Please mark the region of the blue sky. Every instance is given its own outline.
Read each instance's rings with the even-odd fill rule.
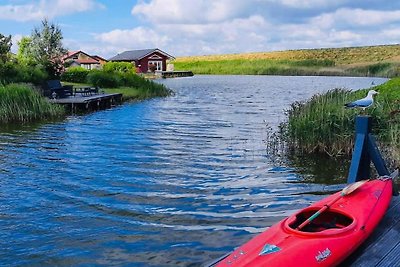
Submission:
[[[62,30],[64,38],[64,46],[70,50],[82,50],[90,54],[95,54],[108,58],[126,50],[153,48],[159,48],[174,56],[219,54],[311,48],[395,44],[400,43],[400,1],[396,0],[139,0],[135,1],[121,0],[0,0],[0,33],[13,36],[13,51],[17,50],[17,42],[23,36],[29,36],[33,28],[40,25],[40,21],[44,18],[56,23]]]

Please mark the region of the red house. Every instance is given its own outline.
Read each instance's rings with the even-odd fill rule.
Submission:
[[[149,72],[153,69],[157,71],[166,71],[167,60],[174,59],[174,57],[156,48],[154,49],[132,50],[123,52],[109,59],[109,61],[124,62],[130,62],[135,65],[138,71],[144,73]]]
[[[66,55],[62,57],[62,62],[70,64],[68,65],[72,67],[75,66],[79,66],[89,70],[96,69],[101,69],[103,64],[104,65],[107,61],[106,60],[98,56],[92,56],[82,51],[71,51],[66,54]]]

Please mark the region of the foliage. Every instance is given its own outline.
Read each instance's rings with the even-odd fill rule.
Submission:
[[[357,66],[348,68],[348,72],[352,73],[355,76],[372,76],[389,77],[393,77],[400,76],[399,66],[399,64],[395,63],[383,62],[379,63],[372,64]]]
[[[33,40],[29,37],[25,36],[18,42],[18,47],[17,58],[20,63],[28,65],[32,65],[34,64],[34,60],[31,52],[30,49],[32,41]]]
[[[321,152],[331,155],[350,154],[353,146],[354,120],[359,111],[346,109],[342,106],[346,103],[364,97],[368,90],[351,91],[340,89],[335,89],[323,94],[314,96],[309,100],[305,102],[297,102],[293,104],[288,111],[288,122],[282,125],[283,130],[282,134],[292,150],[301,153],[308,153]],[[366,112],[373,117],[374,130],[379,140],[389,147],[392,155],[400,155],[400,144],[399,140],[400,132],[400,109],[399,105],[400,93],[400,78],[395,78],[386,83],[372,88],[380,93],[375,99],[375,103],[373,107],[369,108]]]
[[[41,64],[46,70],[51,78],[58,78],[63,70],[63,66],[61,58],[68,52],[63,46],[62,41],[63,38],[61,30],[58,26],[53,23],[48,22],[46,18],[42,22],[41,26],[34,28],[31,38],[31,49],[29,49],[30,56],[39,64]]]
[[[0,60],[4,62],[5,62],[8,60],[10,51],[12,46],[11,35],[7,36],[5,36],[2,34],[0,34]]]
[[[63,81],[77,83],[85,83],[88,75],[89,74],[89,70],[86,69],[78,66],[79,67],[71,67],[61,75],[61,80]]]
[[[13,62],[9,62],[3,63],[0,60],[0,83],[2,84],[17,83],[21,82],[26,83],[32,83],[38,85],[48,78],[47,73],[39,66],[28,65],[18,64]]]
[[[31,88],[25,85],[10,84],[6,86],[0,86],[0,123],[27,122],[40,120],[57,118],[63,116],[65,110],[60,106],[51,104],[46,100],[37,92]]]
[[[144,98],[158,96],[168,96],[173,92],[165,87],[165,86],[146,79],[134,73],[130,72],[123,72],[115,71],[113,72],[101,70],[93,70],[89,72],[87,78],[87,82],[94,86],[104,88],[113,88],[124,87],[135,88],[139,89],[143,91],[141,94]]]
[[[131,73],[135,73],[135,68],[133,64],[128,62],[107,62],[107,63],[103,65],[103,70],[106,72],[114,72]]]
[[[101,71],[103,70],[92,70],[87,76],[87,82],[97,87],[119,87],[121,83],[119,77],[116,73]]]

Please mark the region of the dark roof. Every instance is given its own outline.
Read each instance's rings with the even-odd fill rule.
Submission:
[[[111,61],[128,61],[139,60],[154,52],[158,52],[164,55],[169,58],[174,58],[174,57],[156,48],[154,49],[147,49],[137,50],[125,51],[109,59]]]

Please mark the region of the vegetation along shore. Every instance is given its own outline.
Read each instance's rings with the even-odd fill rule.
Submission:
[[[341,89],[334,89],[322,94],[315,95],[306,102],[296,102],[292,104],[288,111],[288,120],[280,126],[280,135],[291,152],[303,154],[316,153],[322,153],[334,156],[350,155],[352,151],[354,143],[354,131],[355,117],[362,111],[351,109],[345,109],[343,105],[348,102],[365,97],[369,89],[365,89],[356,91],[352,91]],[[365,110],[364,115],[370,115],[373,119],[373,131],[383,149],[387,159],[392,160],[391,165],[398,165],[400,162],[400,78],[394,78],[381,85],[372,88],[380,93],[375,98],[375,104],[371,107]]]
[[[312,75],[329,76],[368,76],[391,77],[400,76],[400,45],[382,45],[380,46],[352,47],[338,48],[312,49],[249,53],[206,56],[179,57],[174,62],[175,70],[184,70],[188,69],[192,70],[194,74],[222,74],[245,75],[303,75],[308,76]]]
[[[62,33],[58,26],[44,19],[39,27],[34,28],[30,37],[23,37],[19,42],[19,49],[17,54],[11,53],[12,37],[0,34],[0,124],[25,123],[36,121],[59,119],[64,117],[66,113],[63,107],[49,103],[48,99],[41,94],[43,83],[48,80],[61,80],[65,83],[74,84],[78,86],[85,86],[98,87],[103,93],[123,93],[123,100],[142,99],[171,95],[172,91],[164,86],[137,75],[134,67],[131,63],[123,62],[108,62],[100,69],[88,70],[81,67],[72,67],[68,68],[62,60],[67,51],[62,44]]]

